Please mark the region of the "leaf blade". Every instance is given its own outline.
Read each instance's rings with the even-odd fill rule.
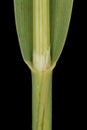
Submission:
[[[32,55],[33,39],[33,30],[32,28],[33,24],[32,26],[33,22],[32,9],[33,11],[32,6],[32,1],[30,0],[14,0],[14,6],[15,16],[16,26],[18,37],[19,42],[20,46],[20,48],[24,61],[28,63],[28,62],[32,62]]]
[[[73,0],[51,0],[50,7],[50,28],[51,32],[50,33],[51,37],[50,42],[51,40],[51,53],[52,63],[57,62],[58,58],[59,58],[64,46],[68,31],[70,22],[71,15],[73,3]]]

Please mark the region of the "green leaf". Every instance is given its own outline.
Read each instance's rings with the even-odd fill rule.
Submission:
[[[32,0],[14,0],[14,4],[15,18],[17,31],[20,47],[21,51],[24,61],[28,63],[28,62],[32,62],[32,55],[33,39],[33,13],[32,15],[33,10],[32,5],[33,7],[32,2],[33,4]]]
[[[51,39],[50,38],[51,43],[51,51],[52,63],[56,62],[58,59],[61,53],[64,46],[64,45],[67,35],[70,22],[71,15],[73,3],[73,0],[50,0],[50,31],[51,29],[50,33],[51,37],[50,35]]]
[[[54,68],[55,64],[59,58],[64,46],[68,31],[71,17],[73,2],[75,0],[50,0],[50,9],[49,13],[50,17],[50,29],[49,27],[50,33],[50,38],[51,60],[51,69]],[[22,55],[24,60],[28,65],[29,66],[30,66],[32,70],[33,68],[31,64],[33,64],[33,40],[34,42],[33,35],[33,0],[14,0],[14,6],[15,18],[17,31],[20,47]]]

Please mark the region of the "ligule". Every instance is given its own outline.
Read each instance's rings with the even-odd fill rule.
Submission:
[[[33,0],[33,64],[34,68],[38,70],[39,71],[44,71],[49,68],[51,59],[50,56],[50,25],[49,10],[49,0]]]

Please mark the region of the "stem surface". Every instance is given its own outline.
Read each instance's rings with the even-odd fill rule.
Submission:
[[[32,72],[32,130],[51,130],[52,128],[52,72]]]
[[[50,48],[50,28],[49,5],[49,0],[33,0],[33,66],[36,71],[34,72],[32,72],[32,130],[51,130],[52,126],[52,106],[52,72],[47,70],[49,69],[51,63]]]

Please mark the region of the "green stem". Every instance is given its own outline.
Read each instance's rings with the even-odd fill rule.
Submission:
[[[32,130],[51,130],[52,128],[52,72],[32,72]]]
[[[51,64],[50,47],[50,32],[49,7],[49,0],[33,0],[33,66],[35,70],[36,71],[32,72],[32,130],[51,130],[52,126],[52,106],[52,72],[48,70]]]

